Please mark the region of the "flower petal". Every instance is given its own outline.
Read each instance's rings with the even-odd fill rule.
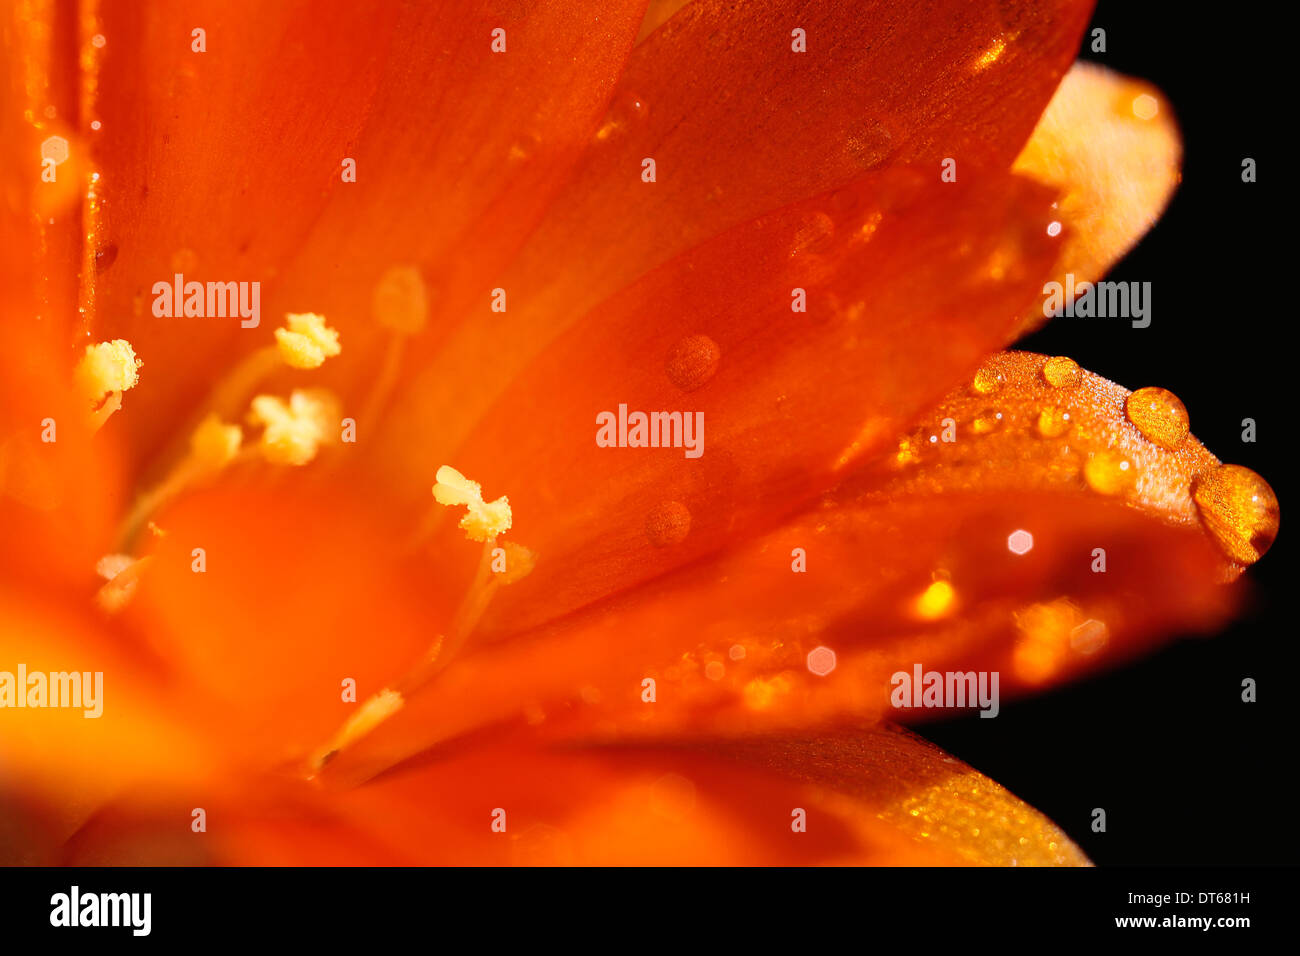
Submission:
[[[178,843],[202,844],[209,862],[274,865],[352,862],[475,865],[752,865],[795,864],[1056,865],[1088,862],[1060,830],[993,782],[907,733],[877,726],[850,733],[678,746],[600,747],[541,752],[516,742],[490,748],[468,747],[346,792],[280,792],[274,804],[263,796],[228,808],[204,837],[190,837],[179,829],[196,798],[99,817],[76,837],[69,862],[121,861],[133,846],[145,854],[126,857],[137,863],[176,861]]]
[[[697,0],[636,46],[597,137],[515,263],[495,280],[467,286],[468,298],[452,295],[451,312],[470,311],[450,341],[424,344],[439,349],[411,384],[393,420],[384,453],[410,465],[402,455],[432,420],[439,427],[419,440],[438,459],[450,456],[507,383],[548,343],[591,308],[658,265],[737,224],[849,182],[867,172],[913,163],[937,179],[945,156],[959,159],[959,181],[983,168],[1002,173],[1018,152],[1075,54],[1091,4],[1085,1],[949,0],[923,6],[904,0],[834,0],[792,10],[784,0],[753,0],[740,9],[724,0]],[[506,289],[510,305],[504,313],[489,311],[489,287]],[[795,52],[794,29],[806,31],[808,52]],[[655,182],[642,181],[645,159],[656,161]]]
[[[1242,536],[1233,521],[1206,518],[1193,495],[1224,467],[1189,435],[1173,451],[1151,441],[1126,415],[1128,391],[1068,364],[1025,353],[1004,353],[979,370],[974,387],[953,393],[886,461],[861,468],[821,502],[784,526],[516,639],[469,649],[399,713],[331,764],[331,772],[366,777],[428,747],[492,723],[523,719],[562,739],[590,732],[593,725],[618,736],[688,734],[706,728],[737,735],[772,726],[808,727],[848,713],[875,719],[892,711],[893,675],[922,670],[999,672],[1001,694],[1036,690],[1141,653],[1171,634],[1208,631],[1221,622],[1237,597],[1219,584],[1241,570],[1240,556],[1219,539],[1266,548],[1270,528]],[[1228,494],[1209,500],[1212,510],[1234,502],[1266,524],[1269,514]],[[821,646],[836,654],[829,666],[808,659]],[[1056,412],[1070,415],[1063,432]],[[956,441],[941,440],[948,425]]]
[[[516,381],[453,463],[482,483],[489,496],[508,493],[514,518],[512,535],[539,555],[535,572],[503,592],[483,623],[484,633],[516,632],[717,549],[792,512],[858,458],[880,450],[901,428],[1010,335],[1016,317],[1034,297],[1055,250],[1043,226],[1050,196],[1012,178],[985,175],[975,185],[944,183],[908,169],[879,174],[730,231],[655,271],[584,318]],[[628,412],[681,412],[675,448],[601,447],[602,415],[618,416],[623,405]],[[702,444],[687,449],[686,425]],[[449,527],[437,549],[453,548]],[[806,294],[807,312],[795,309]]]
[[[100,241],[116,250],[116,263],[100,277],[96,327],[131,340],[154,371],[131,423],[137,451],[156,451],[162,430],[177,425],[169,410],[192,407],[216,369],[269,338],[269,329],[242,330],[237,320],[154,317],[150,305],[152,284],[178,272],[198,281],[261,281],[263,324],[274,325],[280,312],[320,312],[343,331],[344,352],[326,368],[330,376],[355,384],[373,379],[389,335],[370,321],[371,300],[381,275],[393,265],[479,272],[516,247],[595,128],[639,25],[643,2],[497,5],[486,0],[349,7],[297,1],[280,3],[191,2],[151,8],[109,3],[103,9],[104,65],[97,82],[102,129],[93,136],[109,215]],[[492,52],[494,29],[505,30],[506,52]],[[356,160],[355,183],[342,179],[344,159]],[[193,50],[195,29],[206,30],[206,52]]]
[[[1057,279],[1072,273],[1076,283],[1096,281],[1155,224],[1180,180],[1181,142],[1170,105],[1153,86],[1082,61],[1066,74],[1013,168],[1061,191],[1059,210],[1063,239]],[[1030,326],[1042,323],[1041,313],[1033,313]]]

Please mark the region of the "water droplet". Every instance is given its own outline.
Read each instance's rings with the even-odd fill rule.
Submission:
[[[104,35],[100,34],[96,34],[91,41],[92,45],[97,48],[103,48],[106,44],[106,39]]]
[[[886,127],[878,121],[872,120],[866,123],[846,139],[845,144],[846,151],[856,165],[867,170],[879,168],[886,162],[892,149],[892,136]]]
[[[972,423],[971,428],[974,433],[980,435],[988,434],[998,429],[1003,421],[1003,413],[997,409],[987,408],[977,414]]]
[[[1059,407],[1052,406],[1042,409],[1037,421],[1037,429],[1040,435],[1046,438],[1055,438],[1064,435],[1071,427],[1070,414]]]
[[[1196,479],[1192,493],[1205,524],[1225,553],[1232,559],[1245,564],[1254,563],[1268,550],[1276,536],[1280,519],[1277,499],[1271,487],[1257,473],[1239,465],[1223,464]]]
[[[90,124],[91,130],[98,131],[102,127],[101,121],[97,120],[93,120]]]
[[[792,245],[792,255],[823,252],[830,246],[835,230],[834,222],[828,214],[818,211],[806,217],[799,226],[796,231]]]
[[[1065,356],[1058,356],[1047,359],[1042,370],[1044,378],[1050,385],[1056,388],[1069,388],[1077,385],[1081,376],[1081,370],[1077,363]]]
[[[746,656],[746,648],[740,644],[735,644],[730,647],[728,654],[733,661],[743,660]]]
[[[389,269],[382,275],[375,288],[372,299],[372,315],[378,324],[405,334],[416,334],[424,327],[428,313],[427,290],[422,277],[416,268],[408,266],[396,266]]]
[[[674,545],[683,541],[689,533],[691,524],[691,515],[689,509],[679,501],[667,501],[659,504],[647,516],[645,527],[648,539],[654,547],[664,547]]]
[[[1106,450],[1091,455],[1084,464],[1084,476],[1087,483],[1093,490],[1106,495],[1116,495],[1128,490],[1136,480],[1137,470],[1133,463],[1116,451]]]
[[[638,95],[631,91],[624,91],[617,96],[611,105],[604,122],[595,135],[597,141],[603,142],[622,134],[637,124],[645,120],[649,113],[648,104]]]
[[[97,273],[102,273],[108,269],[116,260],[118,253],[118,248],[116,244],[111,243],[95,251],[95,268]]]
[[[1046,230],[1048,237],[1054,237],[1059,236],[1062,230],[1062,223],[1058,220],[1054,220],[1048,223]]]
[[[720,362],[720,349],[716,342],[707,335],[697,334],[682,338],[670,351],[666,363],[666,375],[673,384],[685,393],[699,388],[712,379],[716,373]]]
[[[987,367],[977,371],[972,382],[972,390],[978,395],[991,395],[999,390],[1004,380],[1003,375]]]
[[[1175,449],[1189,433],[1189,417],[1184,405],[1172,392],[1159,387],[1147,387],[1139,389],[1128,396],[1125,407],[1127,417],[1147,439],[1166,449]]]

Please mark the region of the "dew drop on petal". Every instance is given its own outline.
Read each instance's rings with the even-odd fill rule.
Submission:
[[[1069,388],[1077,385],[1081,376],[1080,368],[1076,362],[1066,356],[1058,356],[1047,359],[1043,367],[1043,377],[1053,388]]]
[[[1116,495],[1126,491],[1134,485],[1138,471],[1133,463],[1116,451],[1106,450],[1091,455],[1084,464],[1084,476],[1087,483],[1093,490],[1106,495]]]
[[[1044,438],[1055,438],[1063,435],[1071,428],[1070,413],[1057,407],[1053,406],[1042,409],[1037,420],[1037,431]]]
[[[716,342],[707,335],[697,334],[684,337],[673,346],[667,358],[665,368],[667,376],[674,386],[686,393],[699,388],[711,380],[717,372],[720,362],[720,349]]]
[[[825,251],[829,246],[833,238],[835,229],[834,222],[828,214],[819,211],[808,216],[797,228],[792,245],[791,254],[796,255],[804,253],[817,253]]]
[[[1224,552],[1232,559],[1245,564],[1252,564],[1267,551],[1277,534],[1280,519],[1278,501],[1272,489],[1258,474],[1243,466],[1224,464],[1198,477],[1194,483],[1192,493],[1204,523]]]
[[[972,382],[972,390],[978,395],[991,395],[999,390],[1003,381],[1003,376],[994,370],[986,367],[977,371]]]
[[[681,502],[673,500],[660,503],[652,509],[646,519],[645,527],[647,537],[653,546],[659,548],[681,543],[689,534],[691,523],[691,515],[689,509]]]
[[[876,169],[885,164],[892,150],[892,135],[884,125],[877,121],[870,120],[846,138],[845,147],[853,162],[861,168],[867,170]]]
[[[1182,402],[1170,391],[1156,387],[1140,388],[1128,396],[1125,407],[1127,417],[1147,439],[1166,449],[1175,449],[1188,434],[1190,425],[1188,414]]]
[[[1004,417],[1002,412],[993,408],[987,408],[979,412],[972,422],[971,428],[974,433],[978,435],[988,434],[998,429],[1002,424]]]

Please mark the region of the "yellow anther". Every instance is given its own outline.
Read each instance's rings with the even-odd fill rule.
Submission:
[[[279,354],[288,366],[298,369],[313,369],[319,367],[326,358],[340,354],[341,350],[338,340],[339,335],[337,331],[326,326],[324,316],[312,313],[286,315],[286,328],[276,329],[274,333],[277,340]]]
[[[464,505],[468,509],[458,526],[465,531],[469,540],[483,542],[507,531],[511,525],[511,512],[507,496],[503,496],[492,502],[484,502],[480,484],[466,478],[454,468],[444,465],[439,468],[436,474],[436,483],[432,489],[435,499],[444,506]]]
[[[138,384],[138,368],[143,364],[136,356],[130,343],[122,339],[85,346],[85,351],[74,372],[74,380],[79,391],[95,406],[107,395],[123,392]]]
[[[293,390],[287,403],[278,397],[262,395],[253,399],[248,419],[251,423],[265,426],[258,445],[267,461],[277,464],[305,465],[314,458],[320,445],[332,441],[340,420],[340,406],[334,394],[322,389]]]
[[[191,458],[198,467],[205,471],[214,471],[229,463],[239,451],[242,439],[242,431],[239,425],[224,425],[216,414],[209,414],[192,433],[190,444]]]

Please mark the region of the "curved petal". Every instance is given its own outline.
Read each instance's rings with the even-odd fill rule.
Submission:
[[[1000,175],[1013,160],[1075,54],[1090,5],[1085,1],[949,0],[923,6],[903,0],[838,0],[792,9],[782,0],[753,0],[742,9],[722,0],[697,0],[637,45],[592,146],[515,262],[491,282],[467,286],[467,318],[448,341],[426,343],[439,350],[411,382],[388,428],[383,454],[409,469],[417,446],[446,461],[503,389],[543,348],[583,314],[656,266],[739,223],[854,180],[867,171],[913,164],[937,180],[943,157],[959,157],[962,179],[982,168]],[[490,287],[507,290],[510,308],[503,313],[490,311]],[[794,28],[807,32],[807,52],[795,52]],[[646,158],[656,163],[655,182],[642,181]]]
[[[1151,85],[1093,65],[1077,62],[1062,81],[1013,168],[1059,190],[1061,197],[1058,208],[1063,240],[1056,278],[1064,284],[1067,273],[1074,277],[1069,290],[1079,283],[1096,281],[1155,224],[1180,181],[1181,141],[1169,102]],[[1031,313],[1027,328],[1042,323],[1042,312]]]
[[[1015,317],[1035,294],[1054,253],[1044,218],[1050,196],[1011,178],[985,176],[978,185],[948,184],[908,169],[883,173],[735,229],[665,265],[591,313],[515,382],[454,463],[512,504],[515,537],[539,555],[535,572],[503,592],[482,626],[489,635],[518,631],[689,561],[773,523],[824,489],[857,457],[874,453],[988,352],[1009,340]],[[610,421],[636,413],[677,413],[661,438],[677,447],[607,447],[628,430]],[[439,550],[451,549],[455,529],[446,528]]]
[[[784,864],[1058,865],[1088,862],[1061,831],[993,782],[910,735],[883,727],[849,733],[677,746],[594,747],[539,752],[518,741],[493,748],[469,747],[343,793],[280,789],[275,804],[259,798],[210,812],[208,833],[196,838],[183,831],[196,797],[99,816],[71,843],[68,862],[184,862],[181,846],[202,847],[204,862],[286,864],[355,862],[478,865],[761,865]]]
[[[976,386],[953,393],[885,462],[861,469],[821,502],[783,527],[515,640],[474,648],[450,664],[434,684],[332,765],[331,772],[367,776],[432,745],[491,723],[523,718],[562,738],[585,733],[595,724],[617,734],[687,734],[707,727],[739,735],[766,726],[812,726],[846,712],[875,718],[892,711],[893,676],[900,671],[997,671],[1002,694],[1044,687],[1141,652],[1171,634],[1206,631],[1222,621],[1236,595],[1218,585],[1241,569],[1240,559],[1221,539],[1236,523],[1203,514],[1231,501],[1261,522],[1256,534],[1229,535],[1226,543],[1267,546],[1269,509],[1230,495],[1211,500],[1197,490],[1225,467],[1187,434],[1171,450],[1150,439],[1126,415],[1129,392],[1069,363],[1025,353],[1004,353],[976,373]],[[808,659],[819,646],[834,651],[833,670]],[[949,424],[956,441],[940,440]],[[1259,501],[1272,496],[1261,482]]]

